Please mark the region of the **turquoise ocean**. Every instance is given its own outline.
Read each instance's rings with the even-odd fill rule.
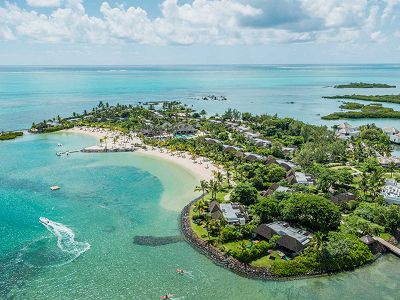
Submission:
[[[57,157],[58,143],[63,144],[62,149],[75,150],[98,142],[95,138],[77,134],[56,133],[44,135],[28,135],[15,140],[0,143],[0,299],[159,299],[159,295],[173,294],[182,299],[399,299],[400,259],[388,254],[371,265],[355,271],[327,277],[280,282],[266,282],[242,278],[215,265],[184,242],[152,247],[134,244],[133,237],[142,235],[165,236],[177,236],[179,211],[169,208],[167,204],[179,202],[182,207],[194,197],[193,188],[197,183],[195,178],[187,171],[169,162],[134,153],[96,154],[73,153],[68,157]],[[293,117],[314,124],[334,124],[321,121],[319,116],[338,110],[339,101],[323,100],[320,96],[341,93],[355,93],[355,90],[334,90],[331,85],[356,81],[391,83],[399,85],[400,65],[324,66],[290,65],[286,66],[200,66],[128,67],[124,66],[104,67],[0,67],[0,130],[28,128],[32,122],[89,109],[101,100],[113,103],[134,103],[152,100],[179,100],[210,113],[220,113],[229,107],[256,113],[267,113]],[[228,96],[227,102],[201,101],[196,98],[210,94]],[[379,125],[400,127],[400,121],[374,120]],[[371,93],[399,93],[399,88],[388,90],[367,90]],[[187,277],[175,273],[176,267],[191,271]],[[38,222],[41,216],[52,220],[47,226]],[[53,192],[48,188],[58,184],[62,189]],[[372,122],[365,120],[349,123],[358,124]],[[400,109],[400,105],[386,105]]]

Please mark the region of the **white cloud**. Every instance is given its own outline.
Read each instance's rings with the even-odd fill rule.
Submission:
[[[26,0],[26,2],[29,6],[36,7],[58,7],[61,5],[62,1],[63,0]]]
[[[107,2],[103,2],[99,9],[99,16],[88,15],[83,4],[83,0],[26,0],[31,5],[61,5],[48,14],[41,14],[34,10],[24,9],[15,4],[6,3],[0,10],[0,39],[7,40],[24,38],[40,42],[62,42],[100,44],[109,43],[135,43],[156,45],[165,44],[222,44],[226,45],[241,44],[258,44],[317,41],[322,42],[353,42],[358,40],[381,41],[384,35],[377,21],[381,11],[392,10],[398,0],[388,0],[385,5],[379,2],[372,5],[366,0],[303,0],[278,2],[284,0],[194,0],[190,3],[179,4],[177,0],[165,0],[160,4],[161,16],[152,20],[145,10],[139,7],[112,6]],[[273,9],[276,3],[280,3],[282,7]]]

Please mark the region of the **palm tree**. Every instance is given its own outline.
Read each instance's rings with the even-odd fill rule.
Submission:
[[[199,213],[201,215],[203,214],[207,207],[207,206],[204,200],[202,200],[195,202],[193,205],[194,207]]]
[[[211,191],[211,198],[212,200],[216,200],[216,195],[220,189],[220,185],[218,181],[213,179],[211,179],[208,183],[208,188],[210,193]]]
[[[202,193],[202,199],[204,199],[205,193],[209,186],[207,181],[205,180],[201,180],[199,186],[196,186],[194,191],[201,191]]]
[[[232,187],[231,186],[230,182],[231,174],[229,169],[226,169],[226,175],[228,186],[228,187]]]
[[[222,185],[223,181],[223,176],[221,172],[219,171],[213,171],[213,174],[216,181],[221,185]]]
[[[397,166],[395,162],[391,161],[388,166],[388,168],[391,174],[392,179],[393,178],[393,174],[396,169]]]

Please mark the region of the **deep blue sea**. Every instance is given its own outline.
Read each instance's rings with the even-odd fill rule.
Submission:
[[[399,299],[400,263],[398,258],[388,255],[371,265],[356,271],[328,277],[284,282],[263,282],[242,278],[215,265],[184,242],[155,247],[142,246],[132,243],[136,235],[172,236],[179,235],[177,201],[181,207],[194,197],[193,189],[197,182],[192,174],[172,163],[136,153],[72,154],[68,157],[57,157],[58,143],[63,144],[62,149],[78,149],[98,142],[94,138],[76,134],[56,133],[43,135],[28,135],[12,141],[0,142],[0,299],[159,299],[159,295],[173,294],[182,299]],[[57,115],[65,115],[89,109],[100,100],[112,103],[132,103],[151,100],[180,100],[212,113],[219,113],[230,107],[257,113],[267,113],[293,117],[312,123],[322,123],[319,116],[337,110],[340,102],[323,100],[321,96],[342,92],[331,88],[334,84],[361,81],[399,84],[400,65],[350,66],[297,66],[198,66],[162,67],[0,67],[0,130],[27,128],[31,123]],[[195,99],[208,94],[223,95],[229,98],[227,102],[209,102]],[[182,268],[191,272],[189,277],[175,274],[175,268]],[[392,124],[400,128],[399,121],[377,121],[381,124]],[[51,220],[48,226],[38,222],[41,216]],[[53,192],[48,188],[58,184],[62,189]],[[374,94],[387,92],[383,90],[371,90]],[[398,93],[397,88],[389,93]]]

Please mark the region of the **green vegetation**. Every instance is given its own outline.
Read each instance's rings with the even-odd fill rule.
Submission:
[[[357,110],[363,108],[364,106],[365,105],[353,102],[346,102],[339,106],[342,109],[353,110]]]
[[[59,118],[33,126],[41,132],[77,125],[102,127],[120,131],[123,136],[138,135],[148,147],[159,147],[177,155],[186,155],[199,163],[198,158],[203,156],[201,163],[206,165],[212,163],[221,167],[224,171],[214,173],[214,178],[208,181],[201,181],[195,190],[205,195],[192,206],[190,213],[192,228],[199,238],[219,249],[224,255],[233,257],[250,265],[267,268],[267,272],[280,276],[292,276],[349,270],[370,262],[374,257],[369,248],[360,241],[360,237],[366,234],[389,238],[400,225],[400,207],[385,204],[380,193],[390,170],[393,178],[398,170],[395,165],[385,170],[376,159],[376,155],[389,155],[392,150],[389,139],[382,130],[373,125],[359,127],[360,134],[347,140],[341,140],[328,127],[310,125],[293,119],[267,115],[256,115],[229,109],[221,116],[217,115],[207,118],[205,112],[198,113],[192,109],[177,102],[161,102],[136,105],[111,105],[102,102],[91,111],[77,114],[70,118]],[[283,220],[301,231],[308,231],[310,240],[302,251],[290,252],[277,245],[280,236],[275,235],[269,240],[254,236],[255,229],[261,224]],[[236,208],[245,209],[245,225],[229,224],[220,211],[210,211],[211,202],[215,205],[221,203],[231,202],[239,204]],[[183,124],[197,128],[202,134],[184,139],[175,134],[174,128]],[[364,105],[361,112],[346,112],[353,113],[390,112],[379,105]],[[271,142],[272,146],[258,145],[249,137],[249,133]],[[300,172],[305,177],[312,177],[311,182],[298,182],[296,176]],[[351,195],[349,199],[334,198],[342,194]],[[275,192],[276,187],[282,187],[285,192]],[[355,103],[346,103],[346,108],[354,107]],[[245,157],[249,153],[253,154],[251,158]]]
[[[343,95],[329,96],[325,96],[322,98],[329,99],[349,99],[365,101],[380,102],[396,103],[400,103],[400,95],[362,95],[354,94],[352,95]]]
[[[237,202],[242,203],[246,205],[250,205],[255,203],[257,199],[257,189],[251,185],[246,183],[239,183],[233,190],[231,194],[231,200]]]
[[[396,88],[396,86],[395,85],[391,85],[378,83],[368,83],[358,82],[360,83],[355,82],[354,83],[346,84],[335,85],[334,88]]]
[[[396,111],[391,108],[384,107],[378,104],[371,104],[369,105],[365,105],[361,107],[361,111],[356,111],[336,112],[322,117],[322,119],[330,120],[345,119],[373,118],[383,118],[400,119],[400,111]]]
[[[260,218],[262,222],[268,222],[275,219],[288,221],[289,222],[302,225],[309,228],[326,232],[330,230],[336,230],[340,224],[341,215],[338,207],[333,204],[332,202],[321,196],[307,193],[295,193],[287,196],[286,199],[279,201],[271,197],[261,199],[254,207],[255,212]]]
[[[0,141],[3,140],[9,140],[14,139],[18,137],[23,135],[23,132],[16,131],[14,132],[1,132],[0,135]]]

